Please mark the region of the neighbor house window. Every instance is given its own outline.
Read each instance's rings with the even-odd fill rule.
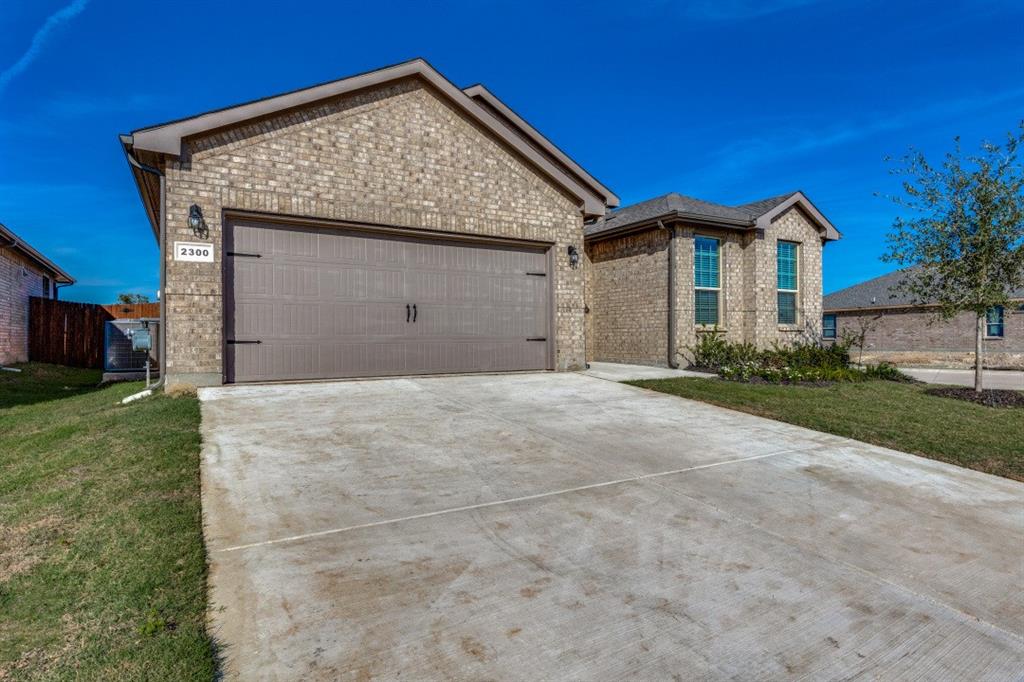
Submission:
[[[988,309],[986,317],[986,336],[991,337],[1004,337],[1004,308],[1001,306],[995,306]]]
[[[778,324],[792,325],[797,323],[797,299],[799,279],[798,266],[798,244],[793,242],[779,241],[777,245],[777,272]]]
[[[836,315],[832,314],[823,315],[822,334],[823,338],[828,339],[835,339],[837,334],[837,322]]]
[[[51,286],[49,277],[43,276],[43,285],[42,289],[44,298],[50,298],[51,290]]]
[[[718,239],[703,237],[696,237],[694,241],[695,246],[694,259],[695,307],[695,323],[701,325],[717,325],[719,321],[720,265],[720,243]]]

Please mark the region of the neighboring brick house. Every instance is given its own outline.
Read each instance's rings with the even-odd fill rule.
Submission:
[[[28,361],[29,298],[33,296],[48,298],[57,298],[57,284],[71,284],[74,280],[65,272],[6,227],[0,223],[0,365]]]
[[[396,66],[136,131],[121,138],[155,234],[165,242],[163,298],[167,382],[206,385],[226,382],[451,372],[582,368],[596,345],[587,343],[588,329],[600,308],[605,263],[591,267],[592,239],[583,235],[620,203],[616,196],[482,86],[459,89],[421,59]],[[839,236],[801,194],[774,206],[741,210],[743,218],[714,226],[749,257],[723,261],[725,313],[760,343],[787,338],[820,319],[820,240]],[[795,294],[796,325],[778,326],[775,319],[774,241],[779,234],[800,243],[800,288]],[[739,316],[730,301],[741,289],[760,314]],[[664,312],[653,308],[644,323],[667,330]],[[665,363],[667,355],[635,353],[637,361]],[[681,264],[691,251],[679,246]]]
[[[645,364],[685,364],[700,334],[718,330],[730,341],[753,343],[759,347],[820,339],[822,287],[822,250],[825,243],[841,236],[800,191],[730,208],[673,193],[614,211],[586,226],[587,254],[592,266],[589,281],[588,357],[593,360]]]
[[[915,305],[911,296],[896,287],[903,278],[903,271],[896,271],[830,294],[824,298],[823,328],[825,338],[842,338],[845,334],[864,335],[863,362],[870,363],[885,361],[904,366],[935,366],[961,368],[973,367],[976,338],[976,319],[973,313],[962,313],[947,321],[937,318],[935,306]],[[996,369],[1024,369],[1024,289],[1011,292],[1011,305],[991,310],[986,320],[983,358],[985,367]]]

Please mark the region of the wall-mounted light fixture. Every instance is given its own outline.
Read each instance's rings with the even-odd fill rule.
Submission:
[[[188,221],[189,225],[195,236],[204,239],[208,237],[209,231],[207,227],[200,207],[196,204],[192,204],[189,209]]]
[[[573,245],[569,245],[567,249],[567,253],[569,257],[569,262],[572,269],[576,269],[578,267],[580,259],[578,249]]]

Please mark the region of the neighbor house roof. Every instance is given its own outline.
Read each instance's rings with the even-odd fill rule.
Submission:
[[[902,281],[909,269],[901,269],[829,294],[823,298],[823,308],[826,312],[863,309],[876,309],[923,306],[932,304],[918,302],[908,293],[897,289],[898,284]],[[1024,299],[1024,288],[1010,292],[1010,299]]]
[[[59,283],[72,284],[75,280],[67,273],[33,247],[28,244],[3,224],[0,224],[0,249],[9,248],[19,253],[51,276],[53,280]]]
[[[681,220],[704,224],[747,229],[764,228],[776,217],[795,205],[799,205],[817,225],[825,240],[837,240],[842,235],[817,209],[802,192],[796,191],[781,195],[735,206],[724,205],[679,194],[674,192],[615,210],[587,226],[584,233],[587,238],[601,238],[654,225],[660,220]]]
[[[512,112],[494,97],[492,104],[507,120],[501,118],[450,82],[427,62],[419,58],[410,61],[345,78],[137,130],[121,139],[126,149],[147,151],[170,156],[180,156],[185,138],[272,115],[329,98],[405,78],[416,77],[426,81],[473,121],[488,130],[581,203],[585,216],[604,215],[607,201],[617,206],[618,199],[560,151],[513,112],[510,118],[504,111]],[[477,95],[486,98],[480,90]]]

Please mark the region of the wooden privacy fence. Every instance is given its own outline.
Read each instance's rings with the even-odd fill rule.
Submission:
[[[30,301],[29,320],[29,360],[77,367],[103,369],[104,365],[104,327],[107,320],[120,319],[159,318],[159,303],[101,305],[97,304],[68,302],[36,297],[31,297]]]
[[[101,306],[116,319],[152,319],[159,318],[159,302],[154,303],[112,304]]]

